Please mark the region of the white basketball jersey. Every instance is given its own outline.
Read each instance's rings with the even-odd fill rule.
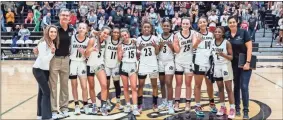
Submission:
[[[92,66],[94,66],[104,64],[104,59],[105,47],[106,45],[104,40],[102,43],[100,43],[98,42],[100,41],[96,38],[94,39],[94,43],[93,47],[98,48],[100,49],[97,51],[92,51],[90,55],[88,60],[87,65]],[[99,45],[98,45],[98,43],[101,44]],[[99,47],[97,46],[101,46]]]
[[[215,39],[212,43],[212,49],[213,59],[215,64],[225,64],[229,62],[229,60],[217,54],[217,51],[221,51],[225,54],[227,55],[228,54],[227,47],[227,40],[223,40],[221,44],[219,45],[217,45]]]
[[[74,35],[72,35],[71,40],[71,48],[70,59],[76,61],[85,61],[86,58],[80,53],[78,49],[81,48],[86,49],[88,44],[89,38],[87,37],[86,36],[84,40],[80,42],[77,37],[77,34]]]
[[[160,51],[158,56],[159,60],[164,61],[169,61],[174,60],[174,54],[173,52],[166,43],[173,44],[173,42],[174,34],[169,34],[171,35],[167,38],[164,38],[162,34],[160,34],[159,33],[158,38],[160,42],[163,41],[165,43],[161,50]]]
[[[210,67],[209,58],[211,54],[211,45],[214,39],[214,37],[212,33],[211,32],[207,32],[207,34],[202,34],[202,40],[198,46],[194,51],[195,56],[194,63],[198,65],[206,66]]]
[[[136,55],[137,49],[136,45],[132,42],[132,39],[131,42],[128,44],[124,44],[123,42],[122,47],[123,53],[122,62],[128,62],[132,63],[137,62],[137,58]]]
[[[117,48],[120,41],[120,40],[115,41],[111,39],[113,38],[111,36],[109,40],[108,38],[106,41],[105,56],[105,66],[109,68],[113,68],[117,67],[118,63],[118,61]]]
[[[142,36],[138,37],[137,40],[137,45],[141,45],[140,44],[144,46],[141,50],[140,53],[141,51],[140,59],[140,63],[138,64],[142,65],[149,66],[155,67],[153,66],[158,66],[157,59],[157,57],[155,53],[155,49],[152,45],[153,41],[154,42],[158,45],[159,43],[158,38],[156,36],[152,35],[148,37]]]
[[[184,64],[188,64],[192,63],[192,59],[193,55],[192,50],[192,37],[195,32],[194,30],[190,30],[190,35],[186,38],[182,35],[181,31],[175,34],[176,35],[177,35],[179,41],[180,51],[180,52],[176,54],[175,58],[175,62],[177,63]]]

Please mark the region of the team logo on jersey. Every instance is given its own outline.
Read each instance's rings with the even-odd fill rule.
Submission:
[[[229,74],[227,73],[229,72],[225,71],[223,73],[225,76]]]
[[[172,70],[174,69],[173,66],[170,66],[169,69]]]
[[[87,72],[84,70],[83,69],[82,74],[85,74]]]
[[[203,101],[202,105],[200,105],[204,108],[203,111],[206,115],[203,117],[197,117],[194,111],[194,106],[195,102],[193,94],[192,96],[191,111],[187,111],[187,112],[184,110],[186,102],[186,98],[181,98],[180,101],[180,110],[175,112],[175,114],[169,115],[167,110],[163,110],[158,112],[154,112],[152,109],[152,91],[151,86],[150,84],[146,84],[143,90],[144,90],[143,95],[143,110],[140,116],[135,116],[131,113],[127,114],[122,111],[124,110],[118,110],[115,106],[116,100],[115,96],[116,96],[114,88],[110,89],[109,94],[110,98],[112,98],[110,102],[111,102],[112,106],[108,116],[104,116],[99,112],[95,115],[85,115],[83,111],[81,115],[79,116],[73,115],[74,109],[75,108],[74,101],[69,101],[69,106],[68,104],[70,115],[71,116],[67,119],[107,119],[112,118],[110,119],[114,119],[141,120],[150,120],[154,119],[163,120],[178,120],[182,119],[186,120],[195,119],[227,119],[229,115],[220,116],[216,116],[216,114],[210,113],[209,108],[209,98],[207,94],[206,90],[201,91],[201,97],[202,95],[201,101]],[[251,111],[254,111],[249,113],[250,117],[250,119],[267,119],[271,114],[271,108],[267,105],[259,101],[255,100],[249,100],[249,103]],[[215,104],[220,107],[220,104],[217,92],[214,92],[215,98]],[[125,102],[123,94],[122,94],[120,100],[123,105]],[[101,100],[101,93],[97,93],[97,100]],[[227,98],[226,97],[225,101],[227,104],[227,106],[229,106],[229,102]],[[80,106],[83,107],[83,103],[80,99]],[[157,93],[161,96],[160,89]],[[161,97],[160,98],[159,96],[158,101],[162,101]],[[242,119],[241,117],[237,117],[234,119]],[[181,91],[184,92],[186,91]],[[101,105],[96,105],[99,106]]]

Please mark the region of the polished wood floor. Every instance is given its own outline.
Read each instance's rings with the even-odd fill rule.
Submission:
[[[1,61],[1,115],[2,119],[36,119],[36,107],[38,86],[33,76],[32,71],[32,66],[35,61]],[[283,119],[282,114],[282,76],[282,69],[276,66],[282,66],[282,63],[278,63],[274,62],[270,63],[268,61],[263,63],[258,63],[259,66],[265,66],[262,68],[258,68],[253,72],[250,84],[250,99],[259,101],[265,104],[271,108],[271,113],[268,119]],[[258,114],[261,109],[265,109],[258,105],[254,102],[250,101],[250,117]],[[79,116],[72,116],[68,119],[91,119],[93,118],[100,119],[100,117],[96,117],[83,115]],[[100,92],[100,87],[97,80],[96,82],[95,89],[96,89],[96,93]],[[71,87],[69,83],[69,88],[70,100],[72,100]],[[184,92],[182,92],[182,97],[185,96]],[[144,115],[137,118],[142,119]],[[107,119],[114,119],[115,116],[112,117]],[[205,84],[202,86],[205,91]],[[145,114],[151,110],[143,112]],[[175,86],[175,82],[173,82],[173,86]],[[111,87],[113,87],[112,82],[111,83]],[[215,84],[215,91],[217,90]],[[100,105],[99,101],[96,103]],[[165,118],[166,116],[158,118]],[[192,103],[193,106],[196,103]],[[208,109],[207,107],[203,109]],[[146,82],[149,83],[149,80]],[[194,82],[191,84],[194,85]],[[185,86],[182,87],[185,88]]]

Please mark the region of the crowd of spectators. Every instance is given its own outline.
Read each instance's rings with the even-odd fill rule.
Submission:
[[[154,26],[156,34],[162,33],[161,25],[160,24],[162,19],[170,19],[173,25],[172,30],[176,31],[180,29],[181,21],[182,17],[186,16],[191,18],[192,26],[193,29],[197,29],[197,22],[199,17],[204,16],[208,18],[209,23],[208,27],[211,32],[218,26],[227,26],[227,18],[230,16],[237,16],[239,23],[239,27],[243,28],[249,31],[254,41],[255,39],[255,31],[264,25],[259,21],[263,21],[265,10],[272,10],[273,17],[279,20],[283,14],[283,6],[282,2],[259,2],[255,1],[249,2],[248,1],[242,2],[226,2],[222,1],[218,2],[175,2],[156,2],[152,1],[146,2],[147,1],[138,2],[140,1],[124,2],[83,2],[71,1],[57,2],[53,1],[45,2],[18,1],[16,2],[2,2],[1,17],[2,31],[16,31],[15,21],[19,24],[35,24],[33,31],[42,31],[45,26],[51,24],[58,19],[58,13],[61,8],[67,8],[71,10],[71,18],[70,23],[75,28],[78,22],[86,22],[89,26],[89,30],[99,30],[106,25],[110,27],[128,28],[132,37],[137,37],[140,33],[140,26],[142,22],[149,21]],[[26,9],[27,14],[23,14]],[[273,26],[277,26],[276,21]]]

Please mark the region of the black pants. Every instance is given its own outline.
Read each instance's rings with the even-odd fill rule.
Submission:
[[[49,71],[42,70],[38,68],[33,68],[33,72],[34,76],[36,79],[38,83],[39,87],[38,95],[37,106],[37,116],[42,116],[42,119],[48,119],[52,118],[51,106],[50,95],[50,90],[48,82],[49,78]]]

